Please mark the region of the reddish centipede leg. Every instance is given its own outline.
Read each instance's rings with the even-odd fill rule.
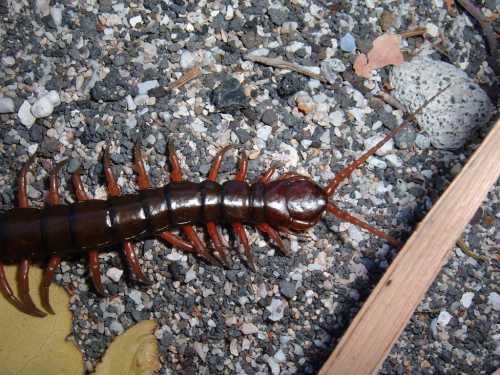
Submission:
[[[102,296],[105,296],[105,294],[101,279],[100,271],[99,267],[98,250],[92,250],[88,252],[88,260],[90,273],[92,281],[97,293]],[[89,199],[81,181],[80,173],[79,169],[73,173],[72,178],[73,183],[78,201],[84,201]]]
[[[271,167],[259,177],[259,182],[264,183],[265,183],[269,182],[274,173],[276,169],[275,167]]]
[[[135,252],[133,244],[128,241],[124,241],[123,250],[128,264],[131,271],[137,281],[147,284],[149,282],[146,278],[141,268]],[[104,155],[104,169],[107,182],[107,187],[108,191],[111,196],[121,196],[121,191],[112,172],[111,163],[108,150],[106,148]],[[140,185],[144,185],[144,179],[149,184],[140,153],[140,150],[138,155],[135,151],[135,161],[134,168],[138,174],[140,189],[145,188]],[[138,165],[143,168],[138,169]]]
[[[54,277],[55,272],[61,261],[61,257],[57,256],[52,256],[50,259],[44,274],[40,287],[40,294],[43,307],[51,314],[55,314],[49,299],[49,289]],[[58,173],[67,161],[66,159],[56,165],[49,174],[49,185],[48,204],[53,206],[60,203],[60,199],[58,191]]]
[[[262,232],[266,234],[273,240],[280,250],[285,256],[289,256],[290,254],[287,248],[283,242],[278,232],[269,225],[270,224],[265,223],[261,223],[256,225],[258,229]]]
[[[245,254],[246,260],[250,268],[255,272],[256,270],[255,262],[248,239],[245,229],[241,223],[232,223],[232,227],[236,235],[238,236],[239,240],[243,247]]]
[[[248,237],[245,229],[241,223],[236,222],[231,225],[240,242],[243,247],[245,255],[246,260],[249,267],[255,272],[256,270],[255,262],[248,239]],[[248,167],[248,160],[247,156],[245,152],[243,152],[240,159],[239,165],[239,169],[234,179],[236,181],[245,181],[247,173]]]
[[[338,218],[345,221],[349,222],[364,229],[369,232],[379,237],[384,239],[391,244],[396,247],[401,247],[402,243],[394,238],[379,230],[360,220],[346,212],[340,209],[331,203],[327,203],[327,210]]]
[[[23,306],[23,310],[32,316],[43,317],[47,315],[44,312],[38,309],[35,305],[29,293],[29,272],[30,262],[25,259],[20,262],[18,269],[17,280],[19,288],[19,297],[20,301]],[[32,162],[33,158],[32,156],[22,169],[18,181],[18,202],[20,208],[28,208],[27,185],[27,173],[29,165]]]
[[[231,267],[231,262],[225,247],[222,242],[221,237],[214,222],[207,222],[206,226],[209,235],[213,243],[216,250],[220,255],[219,260],[227,267]],[[218,173],[223,159],[224,155],[231,146],[229,145],[220,150],[217,154],[214,159],[213,164],[208,176],[208,181],[216,182]]]
[[[17,298],[14,294],[14,293],[9,284],[5,274],[4,266],[1,262],[0,265],[0,291],[5,298],[14,306],[18,309],[24,312],[26,312],[24,305]]]
[[[193,246],[199,255],[210,263],[214,265],[218,263],[216,259],[209,252],[197,234],[192,226],[184,225],[180,227],[182,231],[186,236]],[[171,140],[168,145],[169,156],[169,160],[172,168],[170,173],[170,177],[172,182],[182,182],[182,172],[178,158],[176,154],[174,146]]]

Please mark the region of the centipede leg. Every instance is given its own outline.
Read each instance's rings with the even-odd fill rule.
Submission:
[[[212,256],[197,234],[192,226],[184,225],[180,227],[182,232],[184,233],[196,251],[198,255],[213,265],[217,265],[218,263],[217,259]],[[182,172],[178,158],[175,151],[174,146],[171,140],[168,145],[169,155],[169,160],[171,167],[170,177],[172,182],[182,182]]]
[[[52,256],[49,261],[44,273],[40,287],[40,294],[43,307],[51,314],[55,314],[50,302],[49,295],[49,290],[54,277],[55,272],[61,261],[61,257],[57,256]],[[60,203],[60,199],[58,191],[59,184],[58,183],[58,173],[68,160],[66,159],[56,165],[49,174],[49,185],[48,204],[52,206]]]
[[[142,270],[139,263],[133,244],[128,241],[124,241],[123,250],[130,270],[137,281],[145,284],[149,283]],[[111,163],[108,150],[106,149],[104,156],[104,168],[107,184],[108,191],[111,196],[117,196],[121,195],[121,191],[112,172]],[[149,187],[149,182],[144,167],[140,150],[136,147],[134,150],[135,159],[134,168],[138,175],[139,185],[141,189]]]
[[[245,257],[248,265],[255,273],[256,269],[255,262],[248,239],[245,229],[241,223],[232,223],[232,227],[239,240],[243,247],[245,253]]]
[[[19,299],[23,307],[22,310],[31,315],[38,317],[43,317],[47,315],[44,312],[38,309],[35,305],[29,293],[29,272],[30,262],[26,259],[20,261],[18,269],[17,278],[19,289]],[[22,168],[18,181],[18,202],[20,208],[28,208],[27,183],[27,172],[29,166],[33,160],[32,156]]]
[[[259,182],[261,183],[265,183],[269,182],[273,175],[276,169],[275,167],[271,167],[259,177]]]
[[[4,266],[1,262],[0,265],[0,291],[4,297],[5,298],[14,306],[18,309],[24,312],[27,312],[24,306],[14,294],[13,290],[10,286],[5,273]]]
[[[230,259],[225,247],[222,242],[220,235],[214,222],[208,222],[206,225],[208,233],[214,245],[215,250],[220,254],[219,260],[227,267],[230,267],[231,263]],[[215,157],[210,171],[207,180],[215,182],[223,159],[224,155],[231,146],[229,145],[220,150]]]
[[[266,234],[273,240],[280,250],[285,256],[289,256],[290,255],[289,251],[283,242],[278,232],[269,225],[270,224],[265,223],[261,223],[256,225],[258,230]]]
[[[105,292],[102,284],[99,265],[98,252],[97,250],[91,250],[88,253],[87,261],[88,260],[90,275],[94,286],[97,293],[102,296],[105,296]],[[87,194],[81,181],[80,172],[78,169],[72,176],[73,184],[75,188],[75,193],[78,201],[84,201],[89,199]]]

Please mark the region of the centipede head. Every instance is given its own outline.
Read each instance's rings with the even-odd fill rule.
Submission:
[[[315,225],[320,219],[326,209],[328,197],[324,189],[323,189],[305,176],[294,175],[290,177],[284,177],[267,185],[266,190],[266,211],[275,222],[272,224],[294,231],[303,231]]]

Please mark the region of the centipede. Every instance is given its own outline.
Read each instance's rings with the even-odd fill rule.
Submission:
[[[246,182],[248,159],[244,151],[240,158],[238,171],[232,180],[219,184],[217,178],[224,155],[231,146],[226,146],[216,154],[206,180],[198,183],[183,180],[179,159],[171,141],[168,146],[168,159],[171,167],[169,184],[156,188],[152,187],[145,166],[140,148],[134,148],[134,170],[137,176],[138,193],[123,195],[113,174],[109,151],[104,151],[103,162],[108,194],[107,200],[90,199],[82,183],[79,169],[71,175],[77,200],[68,206],[60,203],[58,174],[65,162],[58,163],[49,174],[48,204],[42,209],[29,207],[27,189],[27,172],[34,159],[33,155],[20,171],[18,179],[17,207],[0,214],[0,290],[4,297],[21,312],[38,317],[54,314],[49,298],[49,289],[62,259],[77,256],[86,256],[93,285],[99,295],[106,295],[100,275],[99,253],[120,246],[133,278],[140,282],[148,282],[141,268],[133,243],[149,238],[159,238],[176,248],[196,256],[211,264],[229,267],[232,261],[218,227],[223,225],[232,229],[242,248],[244,257],[249,268],[256,272],[256,266],[245,226],[252,226],[267,237],[285,256],[290,253],[281,237],[282,233],[295,233],[305,231],[317,224],[326,212],[332,214],[337,218],[357,226],[397,247],[402,245],[400,241],[339,208],[331,199],[339,185],[410,122],[406,120],[386,134],[379,142],[338,172],[326,187],[321,187],[310,178],[293,172],[288,172],[273,180],[276,167],[269,168],[252,184]],[[29,268],[34,263],[46,264],[40,288],[41,301],[46,313],[34,304],[29,292]],[[18,264],[17,280],[19,296],[15,295],[6,277],[4,267],[8,264]],[[194,227],[205,227],[212,246],[207,246],[199,236]],[[418,113],[443,90],[441,90],[413,113],[412,117]]]

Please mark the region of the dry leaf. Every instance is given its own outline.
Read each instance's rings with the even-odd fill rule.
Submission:
[[[370,78],[373,70],[381,68],[390,65],[398,65],[404,62],[403,56],[400,50],[400,36],[395,34],[384,34],[374,40],[372,49],[368,53],[368,57],[364,54],[358,55],[354,63],[354,69],[357,75],[366,78]]]
[[[51,375],[84,374],[82,355],[73,342],[65,338],[71,334],[72,324],[72,316],[69,310],[69,297],[62,287],[53,284],[50,290],[50,299],[57,315],[49,315],[44,318],[39,318],[28,315],[19,311],[0,295],[0,358],[1,374],[6,375]],[[36,267],[32,267],[29,274],[31,295],[36,305],[42,306],[38,292],[43,270]],[[7,266],[6,270],[7,278],[11,286],[16,290],[16,266]]]
[[[143,321],[130,328],[124,333],[115,339],[107,350],[103,358],[101,363],[98,364],[94,375],[108,375],[112,374],[133,375],[146,375],[155,374],[160,368],[158,343],[156,337],[152,334],[156,328],[156,322],[151,320]]]

